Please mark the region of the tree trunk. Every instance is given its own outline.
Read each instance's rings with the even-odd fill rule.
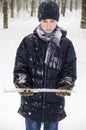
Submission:
[[[71,0],[70,1],[70,11],[72,12],[73,5],[73,1]]]
[[[28,11],[28,4],[29,6],[28,0],[24,0],[23,3],[23,10]]]
[[[82,10],[81,23],[81,28],[86,29],[86,0],[82,0]]]
[[[32,0],[31,3],[31,18],[33,16],[34,10],[34,6],[35,0]]]
[[[11,0],[11,18],[14,18],[14,0]]]
[[[60,0],[59,0],[57,2],[60,8],[61,2]]]
[[[3,0],[3,28],[8,28],[8,1],[7,0]]]
[[[21,9],[21,1],[20,0],[16,0],[17,14],[19,15],[19,13]]]
[[[62,0],[61,13],[64,17],[65,16],[66,8],[66,0]]]
[[[78,0],[75,0],[75,10],[79,9],[78,8]]]
[[[38,7],[41,3],[41,0],[38,0]]]
[[[2,0],[0,0],[0,12],[2,12],[2,6],[3,8],[2,4],[3,6],[2,2],[3,4]]]

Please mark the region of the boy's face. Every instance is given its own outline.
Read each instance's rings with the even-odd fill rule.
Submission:
[[[41,20],[41,22],[40,23],[42,28],[44,32],[48,33],[52,33],[56,27],[57,23],[57,21],[52,19],[44,19],[46,20]]]

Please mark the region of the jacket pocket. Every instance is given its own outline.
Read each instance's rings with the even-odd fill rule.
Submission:
[[[33,112],[37,112],[41,111],[42,107],[42,103],[37,101],[33,101],[31,100],[27,102],[26,100],[22,105],[23,110],[27,112],[29,111]]]
[[[57,102],[46,102],[46,112],[51,113],[58,113],[58,114],[62,112],[63,112],[65,103],[65,101],[63,97],[58,97],[58,98]]]

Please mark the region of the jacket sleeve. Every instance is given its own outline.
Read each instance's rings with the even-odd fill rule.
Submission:
[[[27,50],[25,42],[25,39],[23,39],[17,50],[15,61],[14,69],[13,76],[14,79],[12,80],[14,80],[14,84],[20,83],[18,84],[23,84],[30,87],[31,85],[31,81],[28,67],[28,63],[27,58],[28,60],[27,56],[28,58],[27,54]]]
[[[63,52],[62,57],[63,57],[62,60],[63,58],[62,68],[60,74],[60,79],[58,85],[60,87],[66,85],[73,85],[74,87],[74,83],[75,81],[77,76],[76,75],[76,55],[74,47],[71,41],[69,39],[69,43],[65,45],[65,42],[62,48],[63,49],[62,54]]]

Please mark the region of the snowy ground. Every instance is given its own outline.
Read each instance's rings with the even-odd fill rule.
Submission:
[[[2,27],[2,23],[0,26],[0,130],[24,130],[25,128],[24,122],[24,118],[23,118],[17,114],[17,110],[20,104],[20,96],[16,93],[3,93],[3,87],[10,88],[14,87],[13,80],[13,70],[15,57],[17,48],[24,36],[25,36],[32,32],[37,25],[39,24],[36,17],[32,18],[26,17],[23,13],[21,17],[22,18],[9,19],[10,25],[9,24],[9,29],[3,29]],[[80,29],[80,10],[77,11],[77,12],[73,10],[73,13],[69,13],[68,11],[65,18],[61,17],[59,22],[58,25],[68,30],[68,34],[67,36],[72,40],[76,51],[77,57],[77,71],[78,75],[77,76],[78,78],[76,82],[76,85],[73,92],[71,97],[66,97],[66,104],[65,109],[67,113],[68,116],[64,120],[59,123],[59,130],[86,130],[86,122],[85,124],[86,118],[86,94],[85,79],[86,67],[85,69],[86,63],[86,30]],[[0,18],[1,20],[2,18],[2,17]]]

